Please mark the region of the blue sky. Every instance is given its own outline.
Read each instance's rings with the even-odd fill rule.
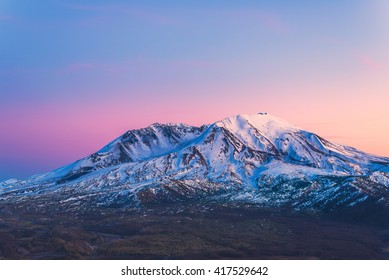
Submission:
[[[389,156],[389,132],[387,127],[389,95],[388,69],[389,63],[389,2],[385,0],[300,1],[34,1],[0,1],[0,128],[3,134],[0,140],[0,180],[12,177],[24,178],[33,174],[48,171],[93,152],[128,129],[143,127],[153,122],[185,122],[195,125],[212,122],[233,114],[266,111],[337,142],[357,147],[368,152]]]

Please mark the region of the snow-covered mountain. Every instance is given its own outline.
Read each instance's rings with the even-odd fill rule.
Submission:
[[[266,113],[260,113],[255,115],[240,115],[227,118],[209,125],[197,127],[180,124],[155,124],[139,130],[130,130],[95,153],[66,166],[45,174],[36,176],[24,181],[10,180],[0,183],[0,202],[36,201],[37,205],[59,205],[72,208],[97,206],[134,207],[165,201],[171,201],[189,199],[214,199],[222,201],[246,201],[268,206],[287,206],[296,209],[332,209],[340,207],[350,207],[367,203],[389,208],[389,159],[364,153],[353,148],[333,143]]]

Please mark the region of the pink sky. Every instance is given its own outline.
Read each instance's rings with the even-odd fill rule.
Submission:
[[[94,152],[127,130],[145,127],[154,122],[182,122],[194,125],[208,124],[235,114],[252,114],[265,111],[330,140],[382,156],[389,156],[389,28],[389,3],[383,0],[329,1],[257,1],[227,2],[222,5],[218,2],[162,1],[132,2],[116,0],[97,5],[81,0],[75,5],[64,4],[60,1],[45,1],[21,5],[14,1],[3,1],[0,5],[0,34],[2,38],[0,49],[0,180],[12,177],[24,177],[51,170]]]

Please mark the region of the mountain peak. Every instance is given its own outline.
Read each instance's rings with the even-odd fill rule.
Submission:
[[[261,113],[250,115],[245,114],[241,114],[226,118],[222,120],[215,123],[216,126],[223,127],[233,132],[237,131],[241,131],[249,127],[253,127],[262,133],[271,136],[277,134],[281,131],[297,131],[301,129],[296,126],[270,114],[261,112]]]
[[[247,194],[256,202],[296,205],[305,207],[328,204],[353,205],[362,201],[367,197],[388,198],[389,177],[387,173],[389,166],[389,159],[371,156],[352,148],[332,143],[313,133],[301,129],[281,119],[266,113],[258,113],[252,115],[242,114],[226,118],[212,124],[198,127],[181,124],[165,124],[155,123],[148,127],[129,131],[116,139],[97,152],[66,166],[45,174],[23,181],[8,181],[0,184],[0,199],[23,200],[31,200],[31,196],[58,199],[71,207],[75,201],[82,203],[86,197],[95,205],[128,205],[137,206],[160,199],[180,199],[180,197],[200,197],[204,194],[228,193],[233,197],[241,197]],[[350,196],[349,202],[344,202],[345,192]]]
[[[154,122],[149,126],[144,129],[150,128],[154,128],[155,129],[168,127],[185,128],[189,128],[193,126],[191,126],[181,122],[176,123],[172,122],[164,123]]]
[[[164,125],[158,122],[155,122],[151,124],[150,127],[158,127],[162,125]]]

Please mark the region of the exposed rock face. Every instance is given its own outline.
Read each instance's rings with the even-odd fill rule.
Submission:
[[[366,154],[353,148],[332,143],[311,132],[305,131],[284,121],[265,113],[250,116],[244,115],[234,116],[212,124],[195,127],[182,124],[155,124],[143,129],[129,131],[113,141],[94,154],[51,172],[22,181],[10,180],[0,183],[0,202],[34,201],[39,205],[60,205],[66,208],[76,208],[104,206],[137,207],[151,203],[191,199],[206,199],[247,201],[267,206],[286,206],[297,209],[329,210],[341,207],[355,207],[367,204],[389,208],[389,159]]]

